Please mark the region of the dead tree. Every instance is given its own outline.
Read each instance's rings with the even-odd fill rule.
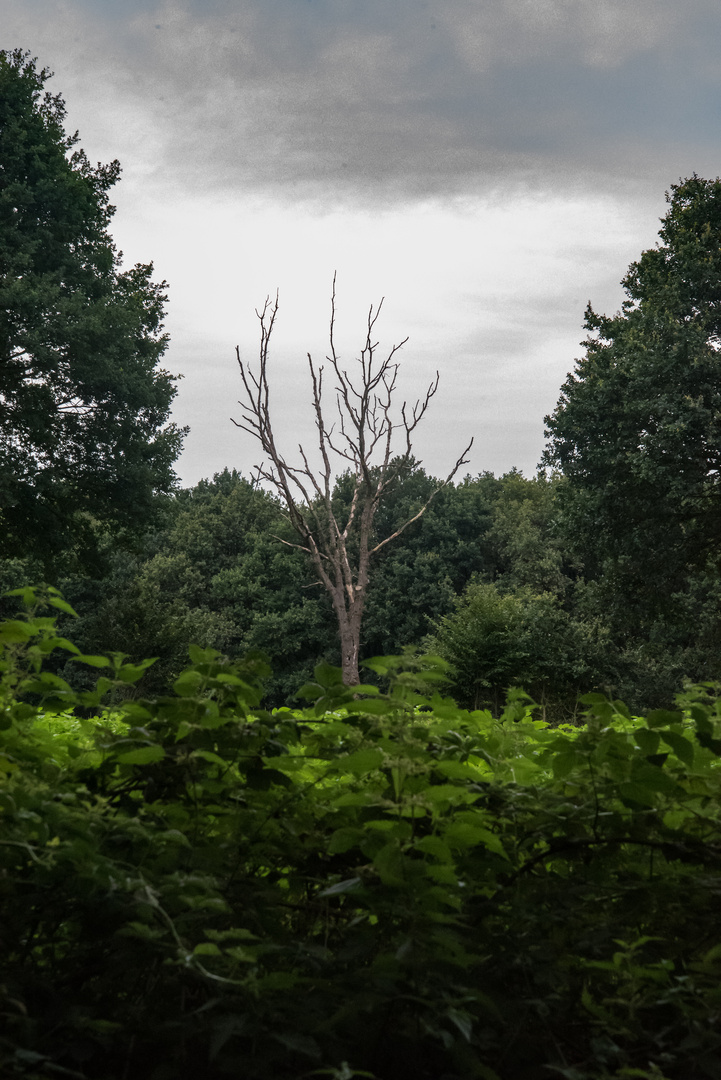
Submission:
[[[334,276],[331,303],[328,362],[335,380],[337,420],[329,426],[323,411],[323,366],[318,367],[307,353],[320,455],[320,466],[314,471],[302,446],[298,446],[300,464],[290,465],[277,445],[270,416],[268,370],[269,348],[278,309],[278,297],[266,299],[262,312],[256,309],[261,328],[259,362],[257,371],[241,361],[239,347],[236,352],[246,399],[240,401],[244,420],[232,422],[255,437],[260,444],[266,461],[257,468],[257,477],[273,486],[284,502],[291,523],[301,542],[289,545],[306,551],[331,599],[338,622],[344,682],[349,686],[360,683],[358,670],[362,617],[369,581],[369,562],[382,548],[423,515],[437,493],[449,483],[466,460],[473,438],[456,462],[447,478],[433,491],[420,510],[383,539],[374,537],[374,519],[381,501],[409,467],[412,457],[412,436],[437,390],[439,374],[412,408],[403,402],[393,419],[392,408],[398,369],[395,356],[408,339],[393,346],[383,360],[377,357],[378,343],[372,339],[383,301],[369,310],[365,342],[353,376],[342,366],[335,344],[336,293]],[[334,463],[342,463],[354,476],[350,506],[340,519],[333,505]],[[401,448],[393,445],[393,434],[401,434]]]

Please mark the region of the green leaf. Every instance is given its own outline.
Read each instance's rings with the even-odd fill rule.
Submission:
[[[646,755],[646,761],[651,765],[659,767],[663,766],[668,759],[669,755],[668,753],[653,754]]]
[[[572,750],[566,750],[553,756],[552,761],[552,770],[553,774],[556,779],[561,779],[567,776],[579,762],[578,754]]]
[[[436,883],[441,885],[458,886],[458,875],[453,864],[449,863],[436,863],[434,864],[426,864],[424,869],[426,876]]]
[[[276,992],[291,989],[298,985],[302,977],[295,972],[285,971],[274,971],[257,980],[254,985],[263,991]]]
[[[136,938],[147,942],[160,940],[165,936],[166,930],[152,927],[144,923],[137,921],[133,921],[126,924],[115,932],[116,936]]]
[[[437,835],[428,835],[415,841],[414,846],[415,849],[432,855],[444,863],[453,864],[453,857],[451,849],[448,844]]]
[[[362,667],[367,668],[380,675],[387,675],[393,670],[394,666],[393,661],[396,658],[379,656],[380,657],[372,657],[362,662]]]
[[[454,822],[448,826],[444,832],[444,837],[452,847],[463,849],[478,846],[482,846],[508,860],[506,852],[500,839],[497,835],[488,829],[461,822]]]
[[[178,677],[173,684],[174,691],[178,696],[185,697],[191,697],[196,696],[205,679],[200,672],[191,670],[185,672]]]
[[[329,854],[343,853],[358,845],[363,839],[365,834],[363,829],[356,827],[343,827],[336,830],[331,836],[329,840],[327,849]]]
[[[224,685],[235,687],[245,692],[255,698],[256,692],[246,681],[231,673],[220,672],[214,678],[215,682]]]
[[[224,768],[227,768],[229,763],[217,754],[214,752],[202,749],[194,750],[190,757],[194,758],[200,758],[210,763],[217,764]]]
[[[377,796],[375,792],[366,790],[361,791],[347,792],[342,794],[332,799],[332,804],[336,807],[358,807],[370,805],[377,801]]]
[[[384,755],[383,751],[379,749],[368,748],[359,750],[347,756],[339,759],[339,768],[346,772],[356,775],[364,775],[379,768],[384,759]]]
[[[364,700],[351,700],[345,703],[345,707],[349,713],[366,713],[370,715],[385,715],[397,708],[393,703],[383,699],[366,699]]]
[[[37,643],[37,647],[42,654],[49,654],[57,648],[61,648],[74,654],[79,654],[80,651],[74,643],[63,637],[55,636],[41,640]]]
[[[708,750],[718,757],[721,757],[721,739],[715,738],[705,732],[699,730],[697,733],[697,739],[699,743],[703,748]]]
[[[483,842],[489,835],[494,836],[487,829],[464,822],[453,821],[449,824],[443,833],[444,838],[452,847],[461,849],[473,847]]]
[[[663,709],[658,709],[648,713],[646,717],[646,721],[649,728],[666,727],[672,724],[680,723],[683,719],[682,713]]]
[[[78,614],[69,603],[59,596],[49,596],[47,601],[49,605],[53,607],[77,618]]]
[[[44,694],[53,691],[59,692],[73,699],[74,694],[69,684],[59,676],[47,671],[42,671],[33,679],[28,680],[24,685],[25,692]]]
[[[239,928],[233,927],[225,930],[205,929],[204,932],[209,939],[218,942],[224,942],[230,940],[258,941],[258,936],[246,928]]]
[[[472,802],[478,799],[479,795],[476,793],[468,791],[466,787],[458,785],[442,784],[440,785],[432,785],[424,788],[423,794],[424,798],[434,804],[439,804],[446,802],[452,805],[457,803]]]
[[[678,785],[671,774],[666,771],[661,767],[642,761],[634,762],[631,778],[632,782],[642,785],[651,791],[655,791],[670,795],[677,795],[682,793],[682,789]]]
[[[79,654],[72,658],[73,660],[81,662],[93,667],[98,668],[110,666],[111,662],[108,657],[100,655]]]
[[[372,832],[379,832],[384,833],[388,836],[405,841],[409,840],[412,835],[412,828],[409,822],[400,820],[395,815],[392,817],[386,817],[367,821],[364,828]]]
[[[162,759],[166,755],[164,750],[161,746],[155,745],[150,746],[146,746],[119,754],[117,758],[118,762],[122,764],[135,765],[145,765],[154,763]]]
[[[619,785],[619,793],[622,798],[646,806],[656,806],[656,799],[651,789],[643,785],[632,782],[624,782]]]
[[[158,834],[159,838],[166,842],[176,844],[185,847],[191,847],[188,837],[178,829],[170,829]]]
[[[152,713],[146,708],[138,703],[133,701],[121,703],[119,707],[123,714],[133,721],[143,723],[152,719]]]
[[[226,948],[225,952],[233,960],[244,963],[257,963],[257,951],[241,946],[232,946]]]
[[[203,942],[196,945],[193,950],[193,955],[206,956],[221,956],[222,952],[218,945],[212,942]]]
[[[138,681],[142,676],[147,668],[157,661],[157,657],[142,661],[138,665],[128,664],[122,664],[115,673],[118,680],[125,684],[132,684]]]
[[[23,606],[30,607],[34,605],[38,599],[37,591],[35,587],[31,586],[23,586],[6,592],[2,595],[10,597],[16,596],[22,599]]]
[[[392,842],[383,846],[376,854],[373,859],[373,863],[383,883],[389,885],[401,885],[404,880],[403,870],[405,861],[400,848],[396,842]]]
[[[329,664],[324,661],[315,666],[314,673],[317,683],[326,690],[343,686],[343,676],[342,669]]]
[[[323,688],[314,683],[305,683],[297,692],[296,697],[305,700],[314,701],[323,696]]]
[[[30,623],[17,620],[7,620],[0,624],[0,643],[18,643],[26,641],[33,637],[36,631]]]
[[[659,734],[644,727],[640,727],[634,733],[634,738],[637,744],[646,755],[653,755],[657,752],[660,740]]]
[[[468,762],[463,762],[453,759],[449,759],[444,761],[439,761],[434,765],[437,772],[449,779],[468,780],[474,780],[478,779],[478,767]]]
[[[193,643],[188,646],[189,659],[195,664],[211,664],[217,661],[221,655],[218,651],[212,648],[203,649]]]

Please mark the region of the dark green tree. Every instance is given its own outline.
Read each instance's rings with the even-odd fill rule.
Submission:
[[[602,620],[582,617],[563,608],[556,596],[549,592],[535,593],[527,586],[506,592],[494,584],[473,580],[455,601],[454,610],[436,623],[433,635],[426,639],[426,648],[452,664],[451,693],[470,708],[490,708],[495,715],[501,713],[509,688],[522,686],[542,708],[542,718],[555,721],[568,720],[578,713],[577,699],[581,692],[606,687],[612,655]]]
[[[91,565],[102,529],[111,527],[116,536],[131,535],[150,521],[158,495],[174,485],[173,464],[181,448],[183,432],[167,420],[175,392],[174,378],[158,365],[168,343],[162,328],[167,285],[152,281],[152,264],[120,270],[121,256],[107,231],[114,209],[107,194],[121,173],[118,161],[93,167],[78,145],[78,135],[64,132],[65,106],[61,97],[44,90],[51,73],[21,50],[0,51],[0,557],[36,556],[51,577],[64,565]]]
[[[449,484],[440,491],[424,514],[379,554],[370,586],[364,620],[362,644],[364,656],[399,653],[404,646],[420,644],[435,621],[453,610],[455,597],[460,594],[475,574],[493,581],[499,572],[496,546],[489,541],[497,503],[503,482],[488,472],[475,478],[467,477],[457,485]],[[376,528],[380,536],[392,533],[399,523],[412,517],[440,482],[415,465],[379,509]]]
[[[586,309],[586,328],[595,334],[586,343],[586,353],[565,383],[556,409],[547,420],[550,441],[543,461],[565,475],[559,491],[569,529],[581,548],[588,576],[610,581],[629,611],[651,624],[677,604],[674,597],[685,589],[690,571],[718,567],[721,536],[721,179],[706,181],[695,175],[672,186],[658,244],[632,265],[622,283],[628,296],[617,315],[607,317]]]
[[[332,609],[323,589],[318,587],[303,552],[280,542],[277,538],[295,539],[276,498],[227,469],[192,488],[176,492],[166,505],[164,527],[147,533],[141,553],[110,549],[107,572],[100,581],[81,576],[61,580],[61,587],[81,617],[72,621],[72,632],[79,646],[88,650],[102,648],[123,650],[135,662],[149,655],[159,658],[143,677],[142,692],[164,692],[187,664],[189,644],[215,648],[234,658],[253,650],[262,650],[273,664],[273,676],[266,685],[268,704],[283,705],[312,674],[314,666],[322,659],[336,662],[339,658]],[[69,667],[64,676],[77,678]]]

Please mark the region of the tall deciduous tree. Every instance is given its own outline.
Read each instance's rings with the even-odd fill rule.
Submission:
[[[314,470],[303,447],[299,447],[300,465],[289,464],[277,444],[270,413],[268,371],[269,349],[279,303],[268,299],[259,315],[261,330],[259,365],[255,371],[238,359],[244,391],[244,420],[232,422],[258,439],[267,461],[258,467],[258,477],[271,484],[280,495],[301,543],[297,546],[309,554],[319,578],[331,598],[338,624],[344,681],[349,685],[358,684],[361,626],[373,557],[424,513],[437,492],[450,481],[465,461],[473,439],[457,460],[446,480],[429,492],[419,509],[380,539],[374,528],[377,511],[385,498],[412,466],[412,437],[438,387],[438,375],[414,406],[403,402],[397,412],[394,408],[398,364],[395,357],[405,340],[380,358],[373,333],[383,302],[369,310],[365,341],[353,376],[342,365],[335,343],[335,277],[331,302],[329,363],[335,386],[337,421],[329,424],[323,401],[323,370],[307,353],[320,459],[319,469]],[[334,461],[350,472],[351,488],[342,502],[334,498]],[[394,445],[393,432],[401,435],[401,447]]]
[[[622,281],[628,297],[617,314],[607,318],[587,307],[585,327],[596,334],[586,342],[586,353],[565,383],[556,411],[546,419],[550,441],[544,462],[562,471],[566,479],[560,490],[574,531],[583,539],[589,572],[612,574],[638,608],[652,613],[676,590],[682,588],[689,568],[718,562],[721,545],[721,179],[706,181],[695,175],[672,187],[657,247],[644,252]]]
[[[171,489],[175,479],[172,466],[180,450],[183,432],[167,421],[175,390],[173,377],[158,366],[168,342],[162,328],[167,285],[153,282],[151,264],[120,271],[120,257],[107,230],[114,211],[107,194],[121,173],[118,162],[93,167],[64,127],[65,107],[61,97],[44,90],[50,74],[21,50],[0,52],[0,556],[34,555],[40,558],[50,573],[71,555],[87,561],[99,530],[111,524],[115,533],[134,530],[149,520],[157,493]]]

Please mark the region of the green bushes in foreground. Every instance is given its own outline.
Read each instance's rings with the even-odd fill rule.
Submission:
[[[633,719],[621,703],[590,694],[582,727],[554,729],[536,719],[526,696],[514,692],[501,718],[460,709],[437,691],[444,665],[434,658],[385,657],[367,663],[389,688],[343,687],[338,670],[322,664],[302,692],[310,708],[262,710],[263,661],[254,657],[232,664],[212,650],[191,649],[192,664],[174,684],[174,695],[135,701],[123,693],[145,670],[121,657],[79,656],[38,607],[39,593],[25,589],[25,615],[0,625],[0,996],[0,1073],[7,1077],[160,1080],[235,1077],[251,1080],[374,1077],[378,1080],[499,1080],[642,1078],[689,1080],[721,1076],[721,713],[714,686],[688,689],[676,709]],[[42,664],[57,649],[99,672],[96,689],[77,692]],[[44,597],[51,607],[68,608],[52,589]]]

